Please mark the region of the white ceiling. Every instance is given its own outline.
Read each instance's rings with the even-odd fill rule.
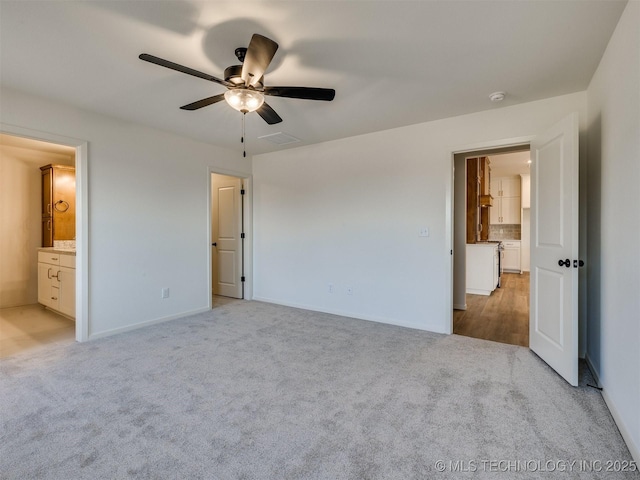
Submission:
[[[75,148],[67,146],[54,144],[26,138],[8,135],[4,134],[0,134],[0,160],[6,156],[20,161],[37,168],[46,164],[55,163],[53,164],[75,165]]]
[[[240,150],[241,115],[223,103],[192,112],[179,110],[179,106],[225,91],[222,86],[141,61],[138,54],[149,53],[221,77],[225,67],[237,63],[233,49],[247,45],[252,33],[260,33],[279,42],[280,48],[265,78],[266,85],[293,85],[336,88],[336,98],[332,103],[268,97],[268,102],[285,121],[270,127],[255,114],[247,115],[247,151],[254,154],[286,148],[256,138],[281,131],[300,139],[298,146],[474,112],[585,90],[627,1],[612,0],[581,1],[450,1],[365,1],[191,1],[0,1],[0,79],[3,85],[68,103],[79,107]],[[507,91],[507,99],[497,105],[490,102],[487,95],[498,90]]]
[[[41,141],[4,134],[0,134],[0,146],[12,147],[58,154],[70,157],[75,156],[75,148],[63,145],[59,145]]]
[[[522,174],[530,174],[530,165],[528,162],[530,159],[530,150],[525,151],[500,154],[489,155],[492,176],[508,176]]]

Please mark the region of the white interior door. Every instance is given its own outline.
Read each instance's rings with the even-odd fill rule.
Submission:
[[[578,271],[577,267],[578,251],[578,114],[572,114],[535,139],[531,145],[531,293],[530,316],[530,348],[572,385],[578,385]]]
[[[216,174],[212,174],[212,259],[212,284],[213,294],[237,298],[243,298],[243,288],[241,279],[242,273],[242,198],[241,194],[242,182],[240,178]]]

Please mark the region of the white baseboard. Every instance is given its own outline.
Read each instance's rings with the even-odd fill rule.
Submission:
[[[467,305],[465,304],[454,304],[453,307],[454,310],[465,310],[467,309]]]
[[[492,292],[491,291],[474,289],[467,289],[466,292],[468,294],[482,295],[486,296],[490,296]]]
[[[629,432],[621,418],[613,400],[609,397],[605,388],[603,387],[602,393],[603,397],[620,432],[633,458],[637,465],[640,465],[640,450],[639,446],[635,444]]]
[[[202,308],[177,314],[134,324],[121,327],[92,334],[90,334],[88,340],[93,340],[138,329],[141,328],[152,325],[162,323],[180,318],[186,317],[192,315],[209,311],[209,307]]]
[[[640,447],[635,444],[631,435],[622,419],[614,402],[608,394],[605,386],[601,384],[598,373],[593,364],[588,354],[584,356],[588,367],[592,374],[597,385],[602,388],[601,392],[604,400],[613,418],[615,423],[623,438],[629,450],[634,461],[640,466]]]

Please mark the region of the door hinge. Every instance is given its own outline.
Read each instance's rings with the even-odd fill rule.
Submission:
[[[245,276],[242,276],[241,278],[241,282],[245,282]]]
[[[245,190],[243,187],[240,191],[241,196],[242,195],[245,195]]]
[[[245,239],[245,233],[241,233],[241,239]]]

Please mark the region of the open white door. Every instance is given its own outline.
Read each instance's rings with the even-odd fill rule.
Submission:
[[[574,113],[537,137],[531,144],[531,294],[530,317],[530,348],[572,385],[578,386],[578,202],[578,114]]]
[[[243,298],[242,278],[242,198],[241,194],[242,182],[240,178],[216,174],[211,174],[212,190],[212,284],[213,294],[237,298]]]

